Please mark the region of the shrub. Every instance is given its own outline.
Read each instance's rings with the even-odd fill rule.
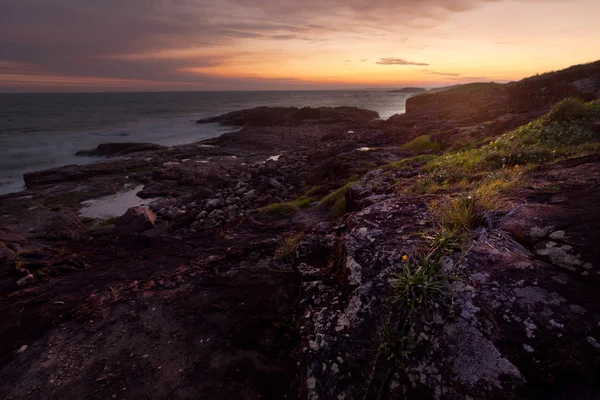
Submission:
[[[549,121],[553,121],[562,123],[578,119],[584,119],[589,115],[588,110],[584,102],[576,98],[566,98],[555,104],[547,115],[546,117]]]
[[[423,135],[401,146],[401,150],[406,151],[420,153],[427,153],[425,152],[434,153],[441,151],[441,145],[439,142],[432,140],[429,135]]]

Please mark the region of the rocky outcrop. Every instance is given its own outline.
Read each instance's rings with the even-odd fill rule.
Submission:
[[[404,143],[422,135],[434,135],[436,139],[449,147],[469,140],[493,137],[527,123],[546,113],[552,105],[567,97],[576,97],[588,101],[600,97],[600,62],[595,62],[537,76],[506,84],[492,83],[475,83],[453,86],[432,91],[409,98],[406,103],[406,113],[392,116],[386,122],[386,133]],[[469,134],[464,134],[468,128]]]
[[[354,107],[337,107],[333,108],[329,107],[313,108],[307,107],[303,108],[289,107],[258,107],[252,109],[233,112],[216,117],[199,120],[198,123],[217,123],[228,126],[263,127],[280,126],[296,126],[304,124],[329,124],[346,122],[357,123],[364,123],[379,118],[378,113],[368,110],[361,109]]]
[[[444,261],[443,274],[461,277],[447,283],[451,299],[448,303],[440,298],[431,309],[421,313],[399,313],[389,300],[394,295],[388,284],[391,275],[402,268],[403,256],[413,257],[423,240],[420,232],[427,230],[430,219],[427,207],[416,198],[398,196],[376,202],[352,215],[343,234],[338,234],[336,243],[327,242],[324,234],[300,242],[298,252],[304,262],[298,267],[303,280],[299,309],[299,329],[304,338],[300,352],[306,383],[304,398],[373,398],[514,399],[576,396],[589,399],[598,394],[594,372],[598,368],[597,345],[599,305],[593,293],[597,284],[600,255],[595,245],[600,234],[600,216],[592,203],[600,187],[600,158],[593,156],[559,163],[538,173],[534,184],[542,187],[550,182],[561,187],[560,194],[527,189],[515,195],[528,201],[478,231],[464,258],[450,257]],[[385,323],[409,327],[403,334],[409,346],[399,365],[383,348]],[[385,176],[377,173],[350,188],[356,200],[373,197],[373,183]],[[316,257],[311,258],[308,244],[312,244]],[[324,243],[328,243],[328,255],[323,255]]]
[[[157,144],[149,143],[124,142],[122,143],[106,143],[98,145],[95,149],[78,151],[75,155],[80,156],[100,156],[111,157],[124,155],[141,152],[161,150],[167,148],[166,146],[162,146]]]
[[[407,87],[400,89],[390,90],[387,92],[392,93],[412,94],[416,94],[423,93],[427,92],[427,89],[423,88],[415,87]]]
[[[600,198],[600,157],[596,154],[538,167],[501,170],[509,177],[518,175],[520,188],[503,192],[505,206],[492,212],[479,212],[464,250],[451,245],[436,262],[434,292],[422,303],[411,302],[389,281],[408,264],[416,271],[424,251],[430,251],[436,202],[465,189],[443,183],[422,196],[408,189],[424,178],[422,169],[430,155],[409,160],[387,133],[393,122],[370,121],[371,115],[354,110],[277,108],[245,111],[222,119],[243,126],[240,131],[203,142],[120,157],[85,166],[71,166],[27,175],[28,190],[0,198],[0,398],[105,398],[325,399],[479,399],[597,398],[600,342],[598,293],[600,222],[596,199]],[[428,133],[447,146],[467,136],[494,134],[525,122],[538,111],[506,114],[472,125],[496,114],[499,98],[513,95],[502,85],[476,85],[461,88],[471,103],[461,106],[459,92],[438,92],[447,104],[435,104],[436,96],[423,99],[422,115],[414,108],[396,128],[405,135]],[[147,208],[134,208],[118,219],[79,218],[81,202],[121,191],[139,185],[141,197],[155,198]],[[571,83],[591,91],[594,75],[582,77],[579,71]],[[330,193],[334,198],[335,210],[322,200]],[[448,125],[448,144],[437,130]],[[412,290],[418,293],[425,285],[417,282]],[[479,99],[486,113],[478,115]],[[500,90],[498,98],[484,92]]]

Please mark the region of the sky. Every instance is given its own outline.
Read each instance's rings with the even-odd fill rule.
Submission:
[[[0,0],[0,92],[39,91],[226,90],[290,90],[380,88],[397,88],[405,86],[440,86],[477,81],[505,82],[600,59],[600,0],[221,0]]]

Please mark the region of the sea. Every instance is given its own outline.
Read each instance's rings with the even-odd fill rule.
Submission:
[[[169,146],[190,143],[221,135],[232,129],[214,124],[195,124],[196,120],[229,112],[261,106],[331,107],[342,106],[352,106],[377,111],[384,120],[395,114],[404,113],[407,94],[388,92],[384,90],[364,90],[360,91],[297,91],[227,92],[83,93],[38,93],[0,94],[0,195],[24,190],[23,173],[72,164],[83,164],[98,161],[98,157],[83,157],[75,156],[76,151],[96,148],[98,144],[110,142],[150,142]]]

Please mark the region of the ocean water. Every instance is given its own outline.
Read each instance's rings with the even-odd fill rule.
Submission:
[[[83,164],[99,160],[92,157],[78,157],[74,155],[76,151],[95,148],[99,143],[134,141],[173,145],[189,143],[217,136],[232,129],[213,124],[203,125],[194,124],[197,119],[214,116],[233,111],[260,106],[331,106],[354,106],[377,111],[384,120],[394,114],[404,112],[407,95],[382,91],[279,91],[275,92],[170,92],[148,93],[72,93],[50,94],[0,94],[0,194],[23,190],[23,173],[70,164]]]

